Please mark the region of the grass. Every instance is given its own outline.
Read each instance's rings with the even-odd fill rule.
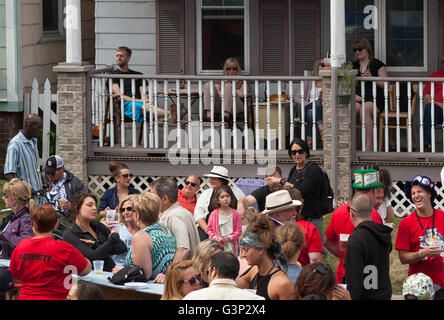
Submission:
[[[402,284],[408,273],[408,265],[402,265],[399,260],[397,250],[395,250],[395,244],[396,236],[399,224],[402,219],[395,216],[394,223],[394,229],[392,239],[392,251],[390,255],[390,276],[392,284],[392,291],[393,295],[402,295]],[[339,259],[333,255],[329,253],[329,254],[325,262],[330,265],[335,272],[336,270]],[[331,214],[324,216],[323,227],[324,233],[331,219]]]

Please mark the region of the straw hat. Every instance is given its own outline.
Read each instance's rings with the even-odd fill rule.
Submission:
[[[213,167],[209,174],[204,174],[205,177],[211,177],[223,179],[230,181],[229,178],[228,169],[224,168],[226,167],[218,166],[213,166]]]
[[[260,213],[265,214],[270,214],[288,209],[302,205],[302,202],[298,200],[292,200],[288,191],[286,190],[280,190],[269,194],[266,198],[266,209]]]

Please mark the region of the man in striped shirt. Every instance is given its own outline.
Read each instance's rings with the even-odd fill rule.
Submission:
[[[18,134],[11,139],[8,145],[4,171],[5,176],[8,181],[16,177],[28,182],[34,192],[38,191],[42,189],[42,183],[39,166],[39,153],[37,145],[37,138],[43,133],[43,122],[40,116],[36,114],[31,114],[26,117],[24,127]]]

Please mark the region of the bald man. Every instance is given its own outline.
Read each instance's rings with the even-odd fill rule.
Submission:
[[[189,211],[194,215],[194,211],[197,201],[197,193],[200,188],[200,178],[194,174],[190,174],[185,180],[183,188],[178,190],[178,201],[180,205]]]
[[[8,145],[4,169],[5,176],[8,181],[15,177],[22,179],[30,184],[34,193],[42,189],[42,182],[40,173],[39,154],[37,143],[37,140],[41,135],[43,131],[43,121],[41,117],[36,114],[31,114],[26,117],[23,129],[18,132],[18,134],[11,139]]]

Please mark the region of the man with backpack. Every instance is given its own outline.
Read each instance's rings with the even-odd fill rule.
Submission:
[[[324,246],[334,255],[339,258],[339,261],[336,273],[336,283],[343,283],[344,273],[345,275],[344,260],[346,252],[346,245],[348,241],[348,238],[355,228],[350,218],[350,202],[349,202],[337,208],[332,214],[331,219],[324,236]],[[379,171],[375,169],[368,169],[366,170],[358,170],[354,172],[354,180],[353,187],[355,191],[355,194],[360,193],[365,194],[372,201],[373,209],[371,216],[372,221],[382,224],[383,222],[378,212],[374,209],[377,201],[379,192],[383,185],[379,178]]]

